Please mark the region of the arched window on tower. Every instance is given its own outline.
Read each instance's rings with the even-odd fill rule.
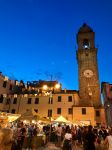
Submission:
[[[88,39],[84,39],[83,42],[83,49],[89,49],[90,47],[90,41],[89,43]]]

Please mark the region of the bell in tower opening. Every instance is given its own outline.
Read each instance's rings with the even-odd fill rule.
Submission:
[[[94,32],[87,24],[83,24],[81,28],[79,30],[77,34],[77,42],[78,46],[77,55],[78,68],[79,86],[79,91],[80,101],[81,105],[90,106],[98,106],[101,104],[100,95],[100,87],[98,71],[97,56],[97,48],[95,48],[95,34]]]
[[[90,48],[90,44],[88,40],[89,39],[84,39],[83,44],[83,49],[89,49]]]

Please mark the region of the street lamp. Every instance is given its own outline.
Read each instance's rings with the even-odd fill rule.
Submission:
[[[43,90],[47,90],[48,88],[48,86],[47,85],[43,85]]]
[[[55,86],[56,89],[59,89],[60,88],[60,84],[58,82]]]

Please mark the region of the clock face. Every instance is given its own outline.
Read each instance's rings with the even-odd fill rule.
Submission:
[[[84,71],[84,76],[88,78],[91,78],[93,75],[93,71],[88,69]]]

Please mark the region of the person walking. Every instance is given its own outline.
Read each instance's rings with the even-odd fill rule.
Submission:
[[[62,128],[60,124],[59,123],[56,133],[57,131],[57,142],[56,146],[61,147],[62,134]]]
[[[71,130],[69,128],[65,134],[63,146],[63,148],[61,149],[66,150],[72,150],[72,137]]]
[[[112,126],[111,129],[109,131],[109,135],[105,138],[104,145],[108,145],[108,150],[112,150]]]
[[[90,124],[88,127],[88,131],[85,137],[86,143],[87,144],[85,148],[85,150],[95,150],[95,145],[96,137],[94,133],[93,132],[93,128]]]

